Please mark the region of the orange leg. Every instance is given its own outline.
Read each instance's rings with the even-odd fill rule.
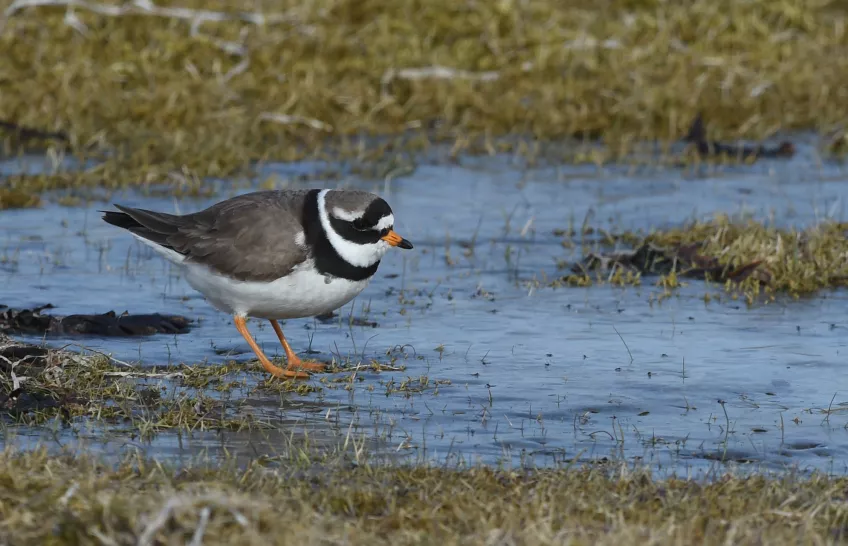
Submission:
[[[288,343],[284,335],[280,326],[276,320],[270,320],[271,323],[285,351],[288,364],[287,368],[290,370],[295,369],[300,369],[320,372],[325,370],[324,364],[313,362],[304,362],[296,355]]]
[[[304,372],[299,372],[280,368],[274,365],[266,356],[248,331],[245,317],[238,316],[234,316],[234,322],[236,327],[247,342],[258,358],[265,370],[276,377],[283,378],[295,378],[302,379],[309,378],[309,374]]]

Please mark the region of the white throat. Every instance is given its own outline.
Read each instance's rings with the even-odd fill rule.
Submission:
[[[317,200],[319,219],[329,241],[340,257],[353,266],[362,267],[369,267],[380,261],[390,247],[388,243],[381,240],[376,243],[368,244],[359,244],[346,240],[333,230],[326,205],[326,195],[330,190],[325,189],[319,192]]]

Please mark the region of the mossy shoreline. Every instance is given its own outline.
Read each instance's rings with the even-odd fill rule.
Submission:
[[[326,388],[344,388],[344,380],[329,374],[309,382],[279,381],[264,374],[257,362],[227,362],[222,365],[188,364],[143,368],[118,361],[105,354],[86,350],[56,349],[17,342],[0,333],[0,425],[42,427],[55,420],[65,424],[95,423],[105,432],[113,429],[126,432],[130,437],[149,440],[164,432],[244,431],[273,429],[287,422],[283,410],[290,396],[296,400]],[[380,370],[378,365],[368,365],[369,369]],[[250,403],[249,398],[258,398],[260,402]]]
[[[848,224],[841,222],[823,222],[805,229],[781,228],[751,219],[740,220],[721,213],[711,220],[691,223],[677,228],[654,231],[650,233],[604,233],[592,248],[581,242],[588,234],[577,234],[573,228],[557,232],[563,239],[562,245],[571,249],[582,244],[585,256],[582,261],[572,264],[562,263],[561,267],[570,267],[571,272],[551,281],[552,286],[588,286],[601,283],[625,286],[629,285],[652,284],[663,289],[667,295],[684,283],[686,278],[705,280],[735,295],[741,295],[750,303],[757,301],[772,301],[781,294],[796,298],[848,285]],[[603,250],[620,244],[633,250],[615,251]]]
[[[655,480],[647,472],[621,469],[512,470],[487,468],[399,467],[363,462],[353,465],[343,457],[309,464],[303,457],[271,468],[257,462],[246,467],[199,465],[178,469],[133,455],[114,466],[89,456],[52,456],[41,450],[26,452],[6,450],[0,457],[0,539],[17,545],[112,544],[478,544],[841,544],[846,543],[846,479],[822,476],[744,477],[729,475],[708,482],[674,478]]]

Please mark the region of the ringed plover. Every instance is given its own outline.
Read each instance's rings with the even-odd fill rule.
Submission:
[[[259,191],[230,198],[201,211],[184,215],[176,215],[116,205],[120,212],[104,211],[103,219],[108,223],[124,229],[184,270],[187,282],[218,309],[233,315],[236,327],[269,373],[280,378],[305,378],[310,376],[302,370],[321,371],[324,364],[304,362],[294,354],[277,320],[308,317],[328,313],[348,303],[368,285],[385,253],[392,247],[411,249],[413,245],[394,231],[394,217],[388,202],[362,190],[304,190]],[[285,370],[273,364],[250,335],[246,325],[247,316],[269,320],[286,353],[288,364]]]

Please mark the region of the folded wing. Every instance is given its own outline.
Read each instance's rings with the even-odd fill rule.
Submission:
[[[181,216],[115,205],[121,212],[105,212],[103,219],[107,222],[124,229],[156,245],[184,256],[186,262],[202,264],[223,275],[242,281],[269,281],[282,277],[309,258],[308,251],[303,244],[301,220],[306,192],[296,191],[258,192],[229,199],[199,212]]]

